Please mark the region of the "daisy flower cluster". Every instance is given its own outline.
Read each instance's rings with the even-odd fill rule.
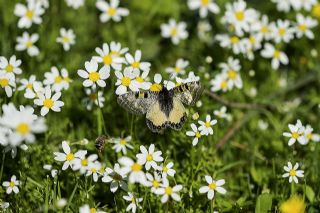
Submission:
[[[286,0],[282,1],[278,0],[271,0],[272,2],[276,4],[277,10],[283,12],[288,12],[293,9],[293,10],[298,11],[305,10],[303,11],[308,11],[310,12],[313,8],[313,7],[317,5],[317,0]]]
[[[1,90],[5,91],[7,97],[11,97],[13,93],[13,92],[16,88],[16,75],[20,75],[22,72],[22,68],[21,70],[20,66],[22,62],[21,60],[17,59],[15,55],[13,55],[8,60],[5,56],[0,56],[0,84]]]
[[[96,3],[96,7],[102,12],[99,17],[101,22],[103,22],[104,23],[109,21],[110,20],[117,22],[121,21],[121,18],[129,15],[129,10],[125,8],[119,7],[120,1],[118,0],[110,0],[110,2],[103,0],[98,0]]]

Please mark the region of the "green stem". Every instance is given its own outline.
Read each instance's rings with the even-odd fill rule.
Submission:
[[[291,195],[293,195],[295,191],[295,189],[294,180],[291,184]]]
[[[105,122],[104,117],[102,110],[100,106],[99,95],[98,91],[99,92],[97,89],[97,100],[98,104],[99,112],[100,113],[103,126],[104,134],[107,134],[105,135],[109,136],[106,130]]]
[[[0,177],[0,183],[1,181],[4,167],[5,156],[5,152],[3,151],[2,161],[1,164]]]
[[[210,212],[213,213],[214,211],[214,199],[212,199],[211,202],[211,207]]]

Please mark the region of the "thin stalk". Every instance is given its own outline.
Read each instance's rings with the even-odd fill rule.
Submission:
[[[4,167],[5,156],[5,152],[3,150],[2,160],[1,164],[0,177],[0,183],[1,181]]]

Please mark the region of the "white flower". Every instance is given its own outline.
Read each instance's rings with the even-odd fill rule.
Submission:
[[[90,206],[87,204],[84,205],[79,208],[79,213],[107,213],[104,211],[100,211],[93,207],[91,209]]]
[[[38,81],[35,80],[35,76],[33,81],[32,75],[29,79],[29,81],[27,81],[20,87],[25,88],[25,92],[24,97],[26,97],[28,99],[33,99],[38,96],[36,95],[39,93],[45,94],[45,89],[42,84],[42,82]]]
[[[172,167],[174,166],[174,163],[172,162],[170,162],[166,164],[160,164],[162,165],[158,166],[157,170],[159,170],[160,171],[163,178],[167,178],[168,175],[172,177],[174,177],[174,176],[176,172]]]
[[[162,24],[161,27],[161,35],[165,38],[171,38],[172,43],[176,45],[182,40],[186,39],[188,37],[188,33],[186,30],[187,25],[186,24],[185,22],[181,22],[177,23],[174,19],[170,19],[168,24]]]
[[[162,152],[160,151],[155,151],[155,147],[152,143],[149,147],[148,151],[145,146],[141,145],[140,148],[141,153],[137,154],[136,156],[140,165],[145,165],[146,170],[148,170],[152,167],[153,169],[157,169],[157,163],[163,161]]]
[[[238,0],[238,1],[231,3],[233,4],[227,3],[226,6],[225,19],[227,23],[231,24],[235,29],[236,35],[241,36],[245,33],[243,32],[248,32],[250,28],[250,25],[256,21],[258,16],[256,11],[253,9],[247,9],[246,6],[247,8],[246,2],[242,0]]]
[[[188,76],[185,80],[184,78],[184,83],[193,82],[195,81],[199,81],[200,79],[200,77],[195,75],[194,72],[193,73],[192,71],[188,73]]]
[[[178,74],[184,75],[186,71],[185,72],[185,68],[189,65],[189,62],[188,61],[181,58],[179,58],[176,62],[175,67],[170,67],[166,68],[166,70],[165,71],[170,74],[170,78],[173,79],[178,75],[180,75]]]
[[[290,11],[291,1],[292,0],[270,0],[278,5],[275,6],[277,6],[277,10],[280,11],[288,12]],[[296,0],[298,1],[300,0]]]
[[[69,88],[69,84],[71,81],[70,77],[69,79],[68,71],[64,68],[63,67],[59,73],[59,71],[57,67],[51,67],[51,72],[46,72],[44,75],[46,79],[43,81],[44,85],[51,86],[52,90],[59,92],[64,89],[65,90],[67,90]]]
[[[81,69],[77,71],[78,75],[83,78],[85,79],[83,83],[83,86],[86,87],[90,87],[97,84],[97,85],[101,87],[105,87],[106,85],[105,80],[109,78],[110,74],[110,67],[104,66],[98,71],[98,64],[96,60],[92,59],[90,61],[86,61],[85,63],[85,67],[86,71]]]
[[[217,41],[219,41],[221,47],[227,48],[232,50],[234,54],[244,53],[245,51],[245,47],[243,41],[242,43],[239,37],[234,35],[232,36],[230,36],[226,34],[219,34],[215,37]]]
[[[15,55],[12,55],[9,60],[2,56],[0,58],[0,71],[4,71],[13,75],[17,74],[18,75],[22,73],[22,71],[20,67],[19,67],[21,64],[21,60],[17,60]]]
[[[159,188],[154,192],[159,195],[163,195],[161,199],[162,204],[163,203],[166,203],[170,197],[174,200],[176,201],[180,201],[181,199],[178,193],[176,192],[178,192],[183,188],[182,185],[176,185],[173,187],[169,186],[169,183],[167,179],[165,178],[163,179],[163,183],[160,188]]]
[[[29,143],[34,143],[35,139],[34,133],[40,133],[45,132],[47,128],[45,124],[45,120],[42,118],[38,118],[34,113],[34,109],[29,106],[23,107],[22,105],[18,111],[11,102],[10,104],[2,106],[3,110],[3,114],[0,118],[0,124],[7,128],[11,129],[13,131],[9,135],[8,142],[11,147],[15,147],[20,145],[23,140]]]
[[[128,48],[121,48],[121,44],[113,41],[110,43],[110,47],[109,49],[109,45],[106,43],[103,44],[102,49],[98,47],[95,49],[99,56],[93,56],[93,60],[94,58],[98,63],[102,63],[105,65],[103,66],[111,67],[116,70],[121,70],[122,64],[123,62],[124,64],[124,60],[122,56],[124,54],[128,51]]]
[[[258,122],[258,125],[259,129],[264,130],[266,130],[268,128],[269,124],[266,122],[260,119]]]
[[[87,151],[81,150],[80,150],[74,154],[75,153],[71,152],[70,148],[67,142],[65,141],[63,141],[62,144],[62,148],[64,152],[65,153],[55,152],[54,153],[55,157],[53,158],[57,161],[65,162],[64,163],[62,169],[62,170],[66,170],[68,167],[73,168],[75,160],[85,152]]]
[[[288,142],[288,145],[291,146],[297,141],[302,145],[303,145],[307,144],[307,140],[304,133],[305,132],[305,128],[302,124],[300,120],[297,120],[296,124],[295,125],[291,124],[288,125],[290,132],[285,132],[284,131],[283,136],[288,137],[290,138]]]
[[[88,176],[92,175],[94,182],[97,182],[99,177],[98,174],[99,176],[99,172],[102,166],[100,162],[96,161],[94,162],[92,162],[88,165],[87,170],[86,176]]]
[[[151,192],[155,193],[158,188],[160,187],[162,180],[161,176],[156,172],[154,172],[154,175],[152,175],[149,173],[146,174],[147,180],[146,185],[147,187],[151,187]]]
[[[216,191],[222,194],[225,194],[226,192],[226,190],[221,186],[225,184],[225,180],[224,179],[216,180],[218,181],[213,180],[211,176],[206,175],[205,178],[206,181],[208,185],[204,186],[202,186],[199,190],[199,192],[203,194],[203,193],[207,193],[207,196],[209,200],[212,200],[214,197],[214,191]]]
[[[100,15],[100,21],[104,23],[104,22],[108,22],[111,19],[116,22],[117,22],[121,21],[121,17],[124,16],[128,16],[129,14],[129,10],[125,8],[118,7],[119,5],[119,0],[110,0],[110,3],[105,2],[107,1],[102,0],[98,0],[96,3],[96,7],[103,13],[101,14]]]
[[[127,136],[126,138],[116,138],[112,140],[115,145],[111,148],[113,149],[117,152],[123,151],[121,152],[124,154],[128,153],[127,152],[127,148],[132,149],[134,148],[129,144],[131,142],[132,138],[131,136]]]
[[[302,9],[307,10],[305,11],[309,11],[311,10],[313,6],[317,4],[317,0],[289,0],[291,4],[291,5],[294,9],[298,11]]]
[[[70,7],[74,8],[72,9],[77,9],[82,6],[84,5],[85,1],[86,0],[65,0],[67,5]]]
[[[187,136],[194,137],[193,142],[192,140],[192,145],[195,146],[198,144],[199,140],[202,136],[203,135],[199,132],[201,131],[197,129],[199,128],[193,123],[191,125],[192,131],[187,131],[186,134]]]
[[[215,76],[215,78],[210,81],[211,86],[212,84],[211,91],[213,91],[214,92],[222,90],[224,92],[228,91],[229,87],[228,86],[228,76],[226,74],[222,73],[223,74],[219,74]]]
[[[307,144],[311,139],[311,141],[318,142],[320,141],[320,135],[318,134],[313,133],[313,128],[309,125],[307,125],[304,132],[306,140],[307,140]]]
[[[15,5],[14,14],[19,17],[20,17],[18,24],[18,27],[21,28],[30,28],[32,24],[33,23],[38,24],[42,23],[42,19],[41,16],[44,12],[44,10],[42,7],[41,3],[35,0],[30,0],[27,2],[27,6],[24,5],[19,3]]]
[[[212,126],[216,124],[217,122],[217,120],[211,120],[211,116],[209,115],[207,115],[206,118],[206,122],[204,122],[200,120],[198,122],[201,126],[198,128],[199,132],[200,130],[202,135],[210,135],[208,134],[212,135],[213,133],[213,131]]]
[[[0,87],[5,90],[7,97],[11,97],[12,96],[13,88],[17,87],[16,86],[15,80],[15,76],[11,73],[9,73],[5,71],[0,71]]]
[[[270,40],[272,36],[270,27],[269,20],[267,15],[263,15],[261,18],[261,20],[259,20],[253,23],[253,25],[251,27],[251,31],[257,36],[261,38],[266,40]]]
[[[141,205],[138,204],[141,202],[142,202],[143,198],[137,198],[130,192],[129,191],[127,196],[123,196],[123,199],[127,201],[131,202],[126,209],[126,211],[130,211],[130,210],[134,213],[136,212],[137,208],[142,209]]]
[[[149,70],[146,70],[141,73],[140,70],[138,73],[136,78],[135,76],[135,83],[139,89],[148,90],[149,90],[152,84],[152,83],[147,81],[149,72]]]
[[[61,96],[61,92],[58,92],[53,95],[51,89],[48,87],[45,88],[45,92],[44,94],[40,92],[41,93],[37,93],[38,98],[34,100],[34,103],[39,106],[42,106],[40,114],[42,115],[40,116],[44,116],[49,112],[50,108],[52,111],[59,112],[61,111],[60,107],[64,106],[64,102],[60,101],[59,99]]]
[[[117,86],[118,86],[116,90],[116,94],[119,95],[125,94],[127,91],[128,86],[130,90],[133,91],[139,91],[139,88],[137,84],[134,80],[138,75],[138,72],[135,72],[130,69],[131,68],[126,67],[124,70],[124,73],[123,73],[119,71],[115,71],[115,74],[118,79],[117,80],[115,84]]]
[[[239,72],[241,68],[240,62],[238,59],[234,59],[231,57],[229,57],[227,63],[223,63],[219,64],[219,66],[222,70],[222,72],[227,76],[227,80],[228,88],[230,91],[234,86],[240,89],[241,89],[243,85],[242,80],[240,76]]]
[[[96,154],[92,154],[87,157],[86,156],[87,152],[85,151],[83,152],[79,152],[79,153],[76,159],[74,160],[73,165],[73,170],[79,170],[80,173],[83,174],[87,172],[90,168],[89,165],[93,164],[98,158],[98,155]]]
[[[27,2],[31,1],[35,1],[41,5],[42,7],[47,9],[48,7],[49,9],[49,0],[27,0]]]
[[[91,88],[87,88],[86,87],[85,92],[88,97],[84,98],[83,101],[86,106],[87,111],[88,110],[92,110],[93,104],[101,108],[104,106],[105,98],[102,91],[98,91],[97,93],[96,89]]]
[[[150,87],[150,91],[154,92],[158,92],[162,90],[162,86],[161,84],[162,78],[161,74],[158,73],[154,75],[154,82]]]
[[[128,174],[128,178],[130,183],[140,183],[143,185],[147,184],[146,183],[146,178],[145,174],[142,169],[143,169],[142,165],[137,162],[134,162],[131,158],[127,157],[121,157],[118,161],[122,166],[121,173],[125,175],[126,174]]]
[[[102,179],[102,182],[109,183],[110,183],[110,191],[114,193],[116,192],[119,187],[120,186],[123,190],[128,191],[128,187],[127,182],[126,184],[127,179],[126,175],[123,174],[119,164],[117,163],[115,163],[113,171],[112,169],[107,167],[105,170],[105,174],[104,172]]]
[[[285,43],[289,43],[294,37],[294,35],[295,29],[290,27],[290,21],[286,20],[282,20],[278,19],[276,23],[271,23],[270,27],[274,41],[277,43],[284,41]]]
[[[17,43],[18,43],[15,47],[16,50],[18,51],[22,51],[27,50],[28,55],[32,57],[33,56],[39,55],[39,49],[33,44],[39,39],[39,35],[36,33],[35,33],[30,36],[29,33],[25,32],[24,32],[21,37],[17,37]]]
[[[7,194],[11,194],[12,190],[15,194],[19,193],[19,189],[18,186],[20,185],[20,181],[16,179],[16,177],[14,174],[11,178],[10,182],[8,181],[4,181],[2,185],[3,186],[6,188],[6,192]]]
[[[191,10],[195,10],[200,9],[200,17],[204,18],[205,17],[207,16],[208,12],[209,11],[216,14],[220,12],[220,9],[214,1],[215,0],[188,0],[188,6]]]
[[[9,208],[10,204],[9,202],[1,202],[0,205],[1,210],[2,209],[6,209]]]
[[[228,119],[229,115],[226,113],[227,109],[226,106],[222,106],[219,110],[214,110],[214,115],[218,117],[219,118],[221,118]]]
[[[293,168],[291,161],[290,163],[289,161],[287,166],[284,166],[284,169],[286,173],[283,174],[282,177],[285,178],[289,177],[289,182],[291,183],[293,181],[296,183],[298,183],[298,177],[301,178],[299,177],[304,177],[304,171],[302,170],[296,170],[299,168],[299,164],[297,163],[296,162]]]
[[[284,52],[281,51],[276,49],[272,44],[268,43],[266,43],[263,50],[261,51],[261,55],[266,58],[272,58],[271,64],[273,69],[278,69],[280,65],[280,63],[286,65],[289,63],[289,60],[287,56]]]
[[[301,38],[304,34],[307,38],[312,39],[314,39],[314,35],[312,31],[309,29],[316,27],[318,24],[317,20],[313,19],[310,17],[305,17],[301,14],[297,14],[296,19],[297,19],[296,30],[296,34],[298,38]]]
[[[131,72],[136,72],[140,70],[145,71],[149,71],[150,69],[151,64],[148,62],[141,62],[141,50],[137,50],[135,53],[134,58],[130,53],[126,53],[125,56],[126,61],[129,66],[127,67],[130,71]]]
[[[72,29],[70,29],[66,30],[65,28],[61,28],[60,31],[60,37],[57,38],[56,41],[57,42],[62,44],[63,45],[63,49],[66,51],[70,50],[70,46],[74,45],[75,43],[75,35]]]

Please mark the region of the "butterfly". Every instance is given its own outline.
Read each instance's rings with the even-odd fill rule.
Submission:
[[[134,114],[141,115],[146,115],[146,123],[150,130],[155,133],[162,133],[167,127],[177,130],[181,128],[185,122],[187,118],[186,111],[184,105],[194,105],[200,97],[203,89],[199,81],[192,81],[194,82],[185,83],[171,89],[168,89],[163,85],[159,91],[140,91],[136,92],[132,91],[119,96],[117,100],[120,106],[121,106],[128,111]]]

